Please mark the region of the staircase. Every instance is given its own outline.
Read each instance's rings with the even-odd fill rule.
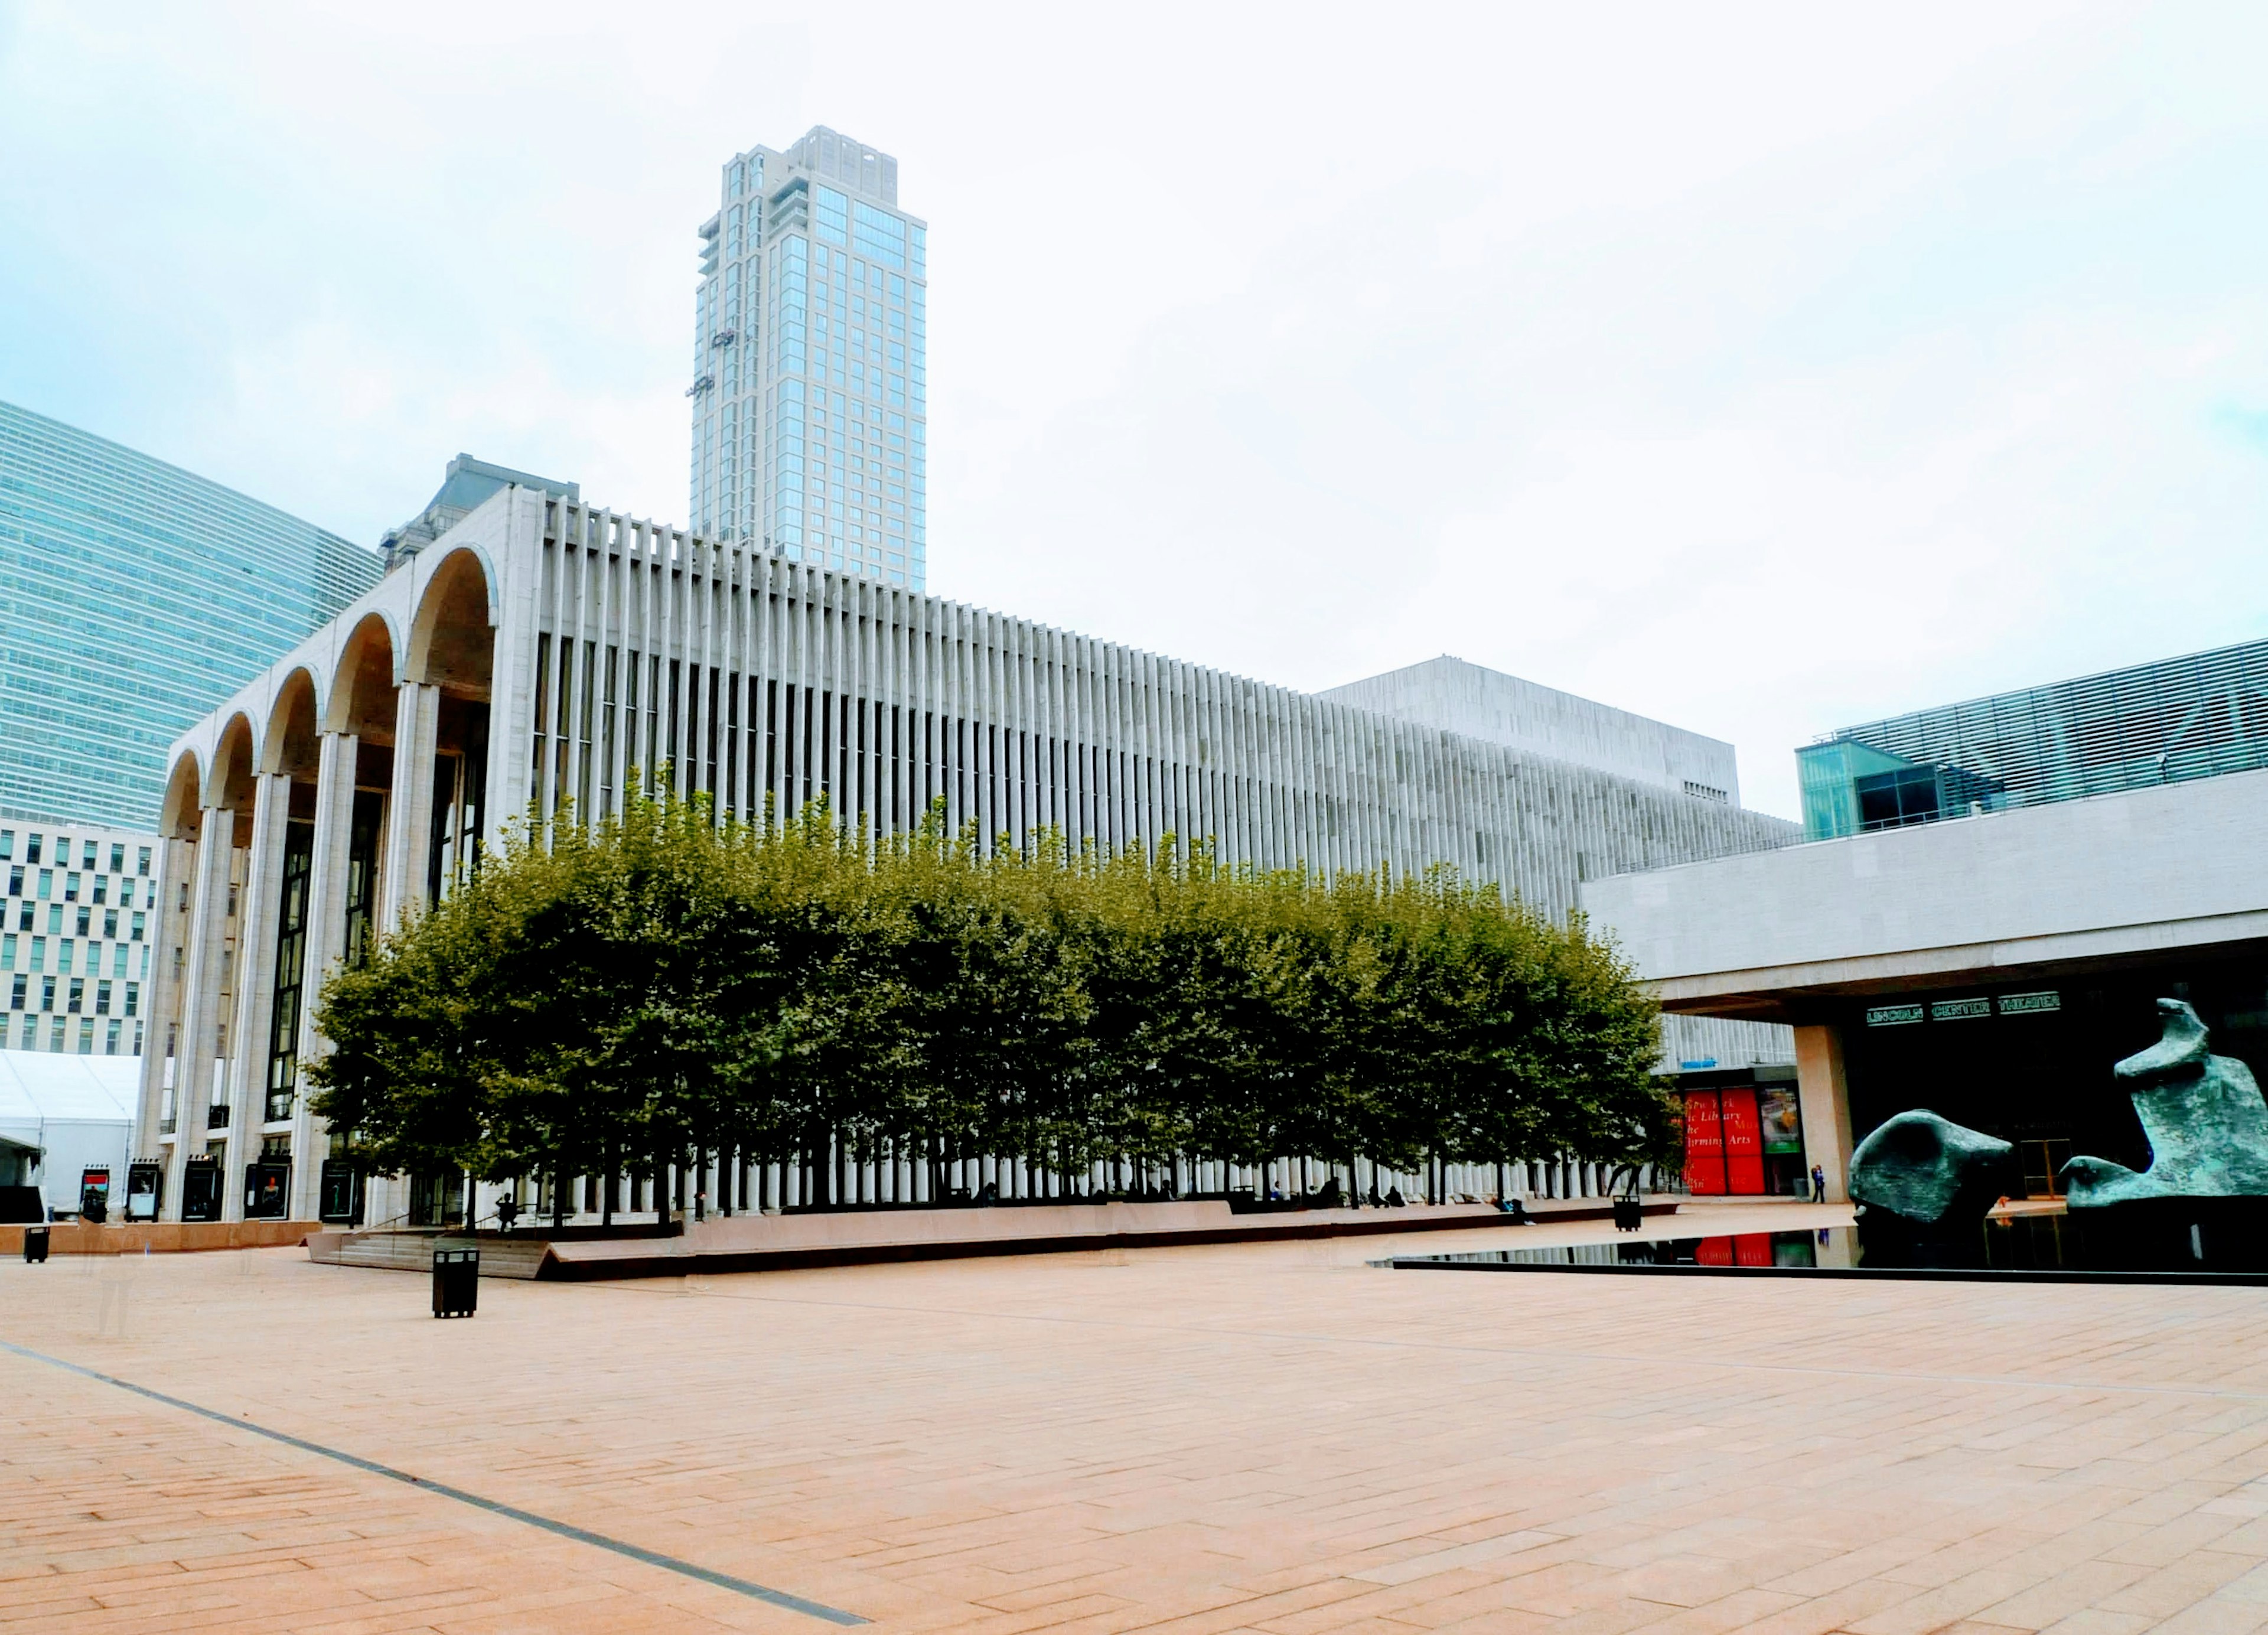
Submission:
[[[550,1254],[549,1243],[541,1239],[466,1238],[431,1230],[376,1230],[346,1233],[329,1232],[313,1234],[306,1239],[310,1257],[315,1263],[430,1273],[435,1249],[476,1248],[481,1254],[480,1270],[482,1277],[528,1280],[539,1278]]]

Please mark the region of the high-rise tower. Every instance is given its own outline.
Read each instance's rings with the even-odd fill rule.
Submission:
[[[784,556],[924,589],[925,582],[925,224],[897,209],[897,160],[821,126],[782,151],[756,146],[723,166],[721,210],[703,225],[695,334],[690,511],[694,531],[711,539],[748,540]]]

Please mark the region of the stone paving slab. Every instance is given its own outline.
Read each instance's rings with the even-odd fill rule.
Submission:
[[[436,1485],[905,1631],[1341,1635],[1354,1631],[2248,1631],[2268,1627],[2268,1293],[2248,1289],[1409,1275],[1365,1265],[1403,1247],[1391,1241],[1164,1248],[585,1285],[484,1283],[478,1318],[434,1322],[422,1281],[309,1263],[298,1249],[0,1264],[0,1340],[204,1408],[229,1424],[0,1350],[0,1631],[823,1631],[822,1620],[432,1490]],[[1683,1230],[1806,1227],[1838,1213],[1784,1205],[1683,1217]],[[413,1484],[255,1433],[254,1425],[419,1477]],[[1427,1251],[1503,1243],[1494,1233],[1410,1240]]]

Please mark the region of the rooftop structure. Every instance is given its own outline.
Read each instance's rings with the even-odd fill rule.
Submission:
[[[580,498],[578,484],[559,482],[482,460],[462,453],[448,463],[442,486],[417,517],[385,534],[380,546],[388,570],[442,535],[500,489],[513,485],[537,490],[570,501]]]
[[[2012,807],[2027,806],[2268,767],[2268,640],[2260,640],[1940,707],[1835,732],[1798,751],[1806,839],[1819,840]]]
[[[1731,744],[1446,655],[1321,692],[1321,696],[1702,799],[1739,806],[1736,755]]]

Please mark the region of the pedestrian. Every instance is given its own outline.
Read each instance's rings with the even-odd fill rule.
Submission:
[[[1816,1203],[1826,1201],[1826,1182],[1822,1166],[1815,1163],[1811,1169],[1812,1201]]]

